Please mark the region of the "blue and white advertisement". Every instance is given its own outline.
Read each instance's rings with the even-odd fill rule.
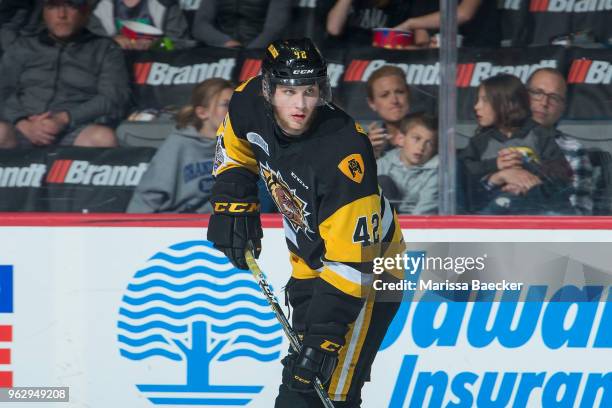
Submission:
[[[52,406],[100,408],[117,407],[141,408],[190,406],[272,408],[281,381],[282,359],[288,348],[288,340],[250,272],[236,269],[205,238],[205,229],[196,227],[131,226],[117,227],[0,226],[0,265],[11,265],[11,313],[0,312],[0,326],[12,326],[10,343],[0,337],[0,349],[10,349],[10,357],[0,369],[12,372],[12,387],[69,387],[69,400]],[[400,290],[404,298],[371,370],[371,381],[364,385],[362,408],[457,407],[612,407],[612,295],[609,288],[612,268],[612,230],[449,229],[404,229],[404,236],[408,244],[405,281],[393,290]],[[264,229],[263,250],[258,262],[282,304],[283,289],[291,273],[282,228],[270,227]],[[2,402],[0,406],[29,407],[35,403]]]

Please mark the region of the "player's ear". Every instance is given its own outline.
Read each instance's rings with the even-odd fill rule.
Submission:
[[[210,115],[209,113],[209,109],[206,108],[202,106],[197,106],[195,109],[195,113],[198,118],[203,121],[207,120],[208,119]]]

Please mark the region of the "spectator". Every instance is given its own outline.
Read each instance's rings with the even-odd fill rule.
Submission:
[[[212,209],[209,201],[211,188],[214,182],[212,172],[215,157],[216,131],[226,115],[234,86],[229,81],[219,78],[212,78],[204,81],[194,88],[190,105],[185,106],[178,114],[176,128],[161,145],[150,163],[127,208],[127,212],[140,213],[181,212],[210,213]]]
[[[37,35],[25,36],[18,39],[2,57],[2,75],[0,82],[0,94],[5,102],[1,117],[5,122],[0,127],[0,146],[5,148],[34,146],[65,145],[107,147],[116,146],[117,142],[113,130],[105,125],[114,124],[123,117],[129,97],[128,75],[123,55],[119,47],[109,39],[95,36],[84,28],[90,15],[91,7],[87,0],[44,0],[43,16],[46,29]]]
[[[556,141],[573,171],[572,184],[573,190],[569,200],[577,213],[583,215],[591,215],[593,211],[593,184],[592,180],[593,170],[587,152],[577,139],[560,131],[556,127],[564,111],[567,89],[565,78],[558,70],[551,68],[541,68],[534,72],[528,80],[528,89],[533,120],[543,127],[553,129]]]
[[[570,210],[569,195],[571,172],[568,164],[554,139],[554,132],[539,126],[530,118],[531,114],[527,89],[515,76],[503,74],[484,80],[478,88],[478,100],[474,107],[479,127],[476,134],[459,156],[464,165],[468,189],[468,198],[471,209],[484,214],[533,214],[566,213]]]
[[[203,0],[195,16],[192,32],[194,38],[201,42],[211,46],[234,48],[240,47],[249,48],[264,48],[279,37],[285,29],[290,20],[292,2],[287,0]]]
[[[369,107],[381,118],[382,122],[372,122],[368,128],[368,135],[372,144],[376,158],[381,157],[387,149],[400,146],[402,136],[399,130],[400,121],[408,114],[410,107],[410,93],[403,70],[394,66],[386,65],[373,72],[366,82]]]
[[[463,0],[458,4],[457,11],[457,23],[459,27],[458,33],[463,36],[463,46],[474,47],[499,47],[501,40],[501,22],[499,12],[497,6],[497,2],[488,0]],[[420,29],[429,30],[439,30],[441,21],[438,2],[433,2],[430,0],[422,0],[419,2],[420,10],[416,17],[409,18],[393,28],[404,30],[416,30]],[[435,47],[440,46],[434,41],[429,44]]]
[[[438,172],[439,162],[437,154],[437,118],[420,113],[408,115],[400,123],[401,146],[391,151],[383,157],[377,160],[377,165],[380,184],[386,197],[393,203],[397,203],[397,209],[399,213],[410,214],[436,214],[438,207]],[[397,194],[392,194],[394,189]]]
[[[150,38],[130,38],[122,33],[122,26],[129,21],[134,21],[156,27],[163,32],[164,36],[174,40],[185,39],[188,35],[188,28],[187,21],[177,1],[173,0],[100,0],[95,8],[89,24],[89,29],[96,34],[113,38],[123,49],[146,50],[154,44],[154,40]]]
[[[336,38],[343,46],[347,44],[357,46],[371,46],[373,37],[372,30],[376,28],[392,27],[399,24],[415,13],[411,2],[403,0],[334,0],[325,0],[330,2],[326,25],[328,34]],[[414,37],[415,48],[428,44],[429,38],[425,30],[415,30]]]

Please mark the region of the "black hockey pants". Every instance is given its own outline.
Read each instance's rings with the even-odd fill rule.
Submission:
[[[372,295],[364,304],[358,317],[346,336],[346,344],[341,350],[338,364],[327,387],[330,396],[336,408],[359,408],[361,404],[361,389],[365,381],[369,381],[371,367],[377,352],[389,326],[399,306],[398,302],[389,302],[375,301]],[[316,408],[323,406],[314,390],[310,393],[301,393],[290,390],[287,385],[290,377],[290,368],[296,355],[291,349],[289,354],[282,360],[284,366],[282,382],[275,404],[275,408]],[[292,324],[297,333],[303,333],[305,329],[305,318],[312,292],[312,287],[315,279],[292,279],[287,286],[288,299],[293,309]]]

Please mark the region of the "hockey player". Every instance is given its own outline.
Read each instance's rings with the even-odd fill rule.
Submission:
[[[399,245],[388,247],[381,243],[403,243],[397,218],[386,199],[379,193],[374,155],[366,134],[359,124],[331,102],[331,93],[326,63],[310,39],[274,41],[266,50],[261,76],[250,79],[237,88],[230,103],[229,112],[219,130],[214,172],[216,182],[212,190],[213,213],[208,227],[208,237],[239,269],[247,269],[244,252],[249,243],[259,252],[262,231],[258,209],[256,181],[258,176],[263,179],[281,214],[293,272],[286,288],[289,301],[294,310],[292,324],[304,342],[300,355],[292,351],[283,359],[284,371],[275,407],[310,408],[321,406],[311,383],[315,375],[320,377],[336,407],[359,407],[361,403],[361,388],[369,376],[370,367],[397,308],[397,303],[377,301],[371,284],[376,277],[372,274],[373,256],[389,255]]]

